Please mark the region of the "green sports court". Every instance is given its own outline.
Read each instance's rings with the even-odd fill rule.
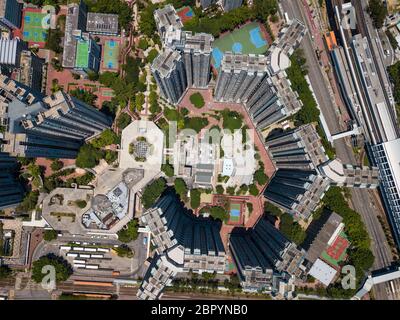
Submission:
[[[229,214],[230,212],[229,222],[234,223],[240,223],[241,213],[241,204],[235,203],[230,203],[230,209]]]
[[[103,47],[103,62],[102,66],[104,70],[111,71],[118,71],[118,65],[119,67],[118,61],[120,44],[118,40],[109,39],[111,40],[106,40]]]
[[[76,56],[75,67],[80,68],[87,68],[88,66],[89,45],[89,42],[85,40],[79,40],[77,44],[76,52]]]
[[[235,53],[250,54],[264,54],[268,48],[268,42],[262,25],[256,21],[251,23],[247,24],[240,28],[221,36],[214,42],[212,54],[212,62],[215,68],[219,69],[224,53],[228,51]]]
[[[50,24],[50,19],[49,14],[38,11],[34,9],[24,11],[23,28],[23,40],[28,42],[33,43],[41,44],[46,42],[48,30],[44,28],[42,23],[46,24]]]

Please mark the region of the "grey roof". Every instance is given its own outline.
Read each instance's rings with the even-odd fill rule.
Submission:
[[[312,222],[307,231],[308,236],[303,246],[307,251],[306,258],[311,262],[315,262],[326,248],[328,247],[328,242],[336,230],[342,222],[343,218],[334,212],[330,213],[326,212],[322,216],[321,218],[317,220]]]
[[[160,9],[157,9],[154,13],[154,17],[159,31],[162,29],[167,29],[171,26],[175,29],[180,29],[184,26],[183,25],[180,18],[177,14],[175,8],[171,5],[170,4]]]
[[[162,77],[167,77],[176,67],[176,62],[181,60],[182,58],[179,52],[171,50],[170,48],[165,48],[155,59],[151,67],[153,71],[157,71],[160,75]]]
[[[89,32],[93,32],[118,34],[118,16],[117,14],[113,14],[99,13],[89,12],[87,15],[87,23],[86,30]]]
[[[79,4],[73,3],[68,5],[67,15],[66,19],[64,36],[63,55],[63,66],[67,68],[71,68],[75,67],[76,45],[77,41],[73,34],[73,31],[78,29],[79,15]]]
[[[238,54],[230,52],[225,52],[224,55],[221,66],[221,69],[226,72],[237,71],[255,72],[266,73],[268,64],[267,63],[267,57],[263,55],[245,54]]]
[[[188,32],[186,32],[185,51],[193,51],[197,53],[206,53],[210,54],[212,51],[212,46],[214,39],[214,38],[211,34],[203,33],[197,33],[194,35]]]
[[[0,64],[13,65],[15,66],[18,62],[17,60],[18,54],[19,44],[20,40],[16,39],[9,40],[11,39],[0,39]]]
[[[208,164],[201,163],[197,164],[196,168],[198,169],[207,170],[212,170],[214,169],[214,165],[212,164]]]
[[[212,178],[213,174],[210,172],[197,172],[195,177],[195,181],[197,182],[204,183],[211,183]]]

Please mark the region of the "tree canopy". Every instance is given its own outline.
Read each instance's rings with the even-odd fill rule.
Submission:
[[[174,187],[177,194],[180,195],[181,198],[184,198],[186,195],[188,190],[185,181],[181,178],[176,178],[174,182]]]
[[[46,241],[51,241],[57,239],[57,231],[53,230],[45,230],[43,238]]]
[[[216,219],[220,220],[224,222],[227,222],[229,218],[229,214],[227,210],[224,208],[220,206],[210,206],[209,209],[210,216]]]
[[[200,206],[201,192],[199,189],[192,189],[190,192],[190,204],[192,209],[196,209]]]
[[[37,283],[41,283],[42,279],[48,274],[42,272],[43,267],[51,265],[55,268],[56,276],[56,282],[65,281],[72,275],[73,271],[71,265],[63,258],[59,256],[53,254],[49,254],[44,256],[33,262],[32,269],[32,279]]]
[[[202,108],[205,104],[204,98],[203,97],[199,92],[196,92],[192,94],[189,99],[190,99],[190,102],[197,108]]]
[[[100,136],[91,141],[91,143],[94,147],[99,148],[114,144],[118,144],[120,140],[117,134],[111,129],[105,129],[100,135]]]
[[[10,268],[6,265],[1,265],[0,268],[0,279],[4,279],[9,277],[10,276],[12,272]]]
[[[132,219],[132,220],[128,222],[126,226],[117,233],[118,237],[118,239],[122,242],[127,243],[136,240],[138,236],[138,227],[139,227],[137,219]]]
[[[89,105],[94,105],[96,100],[97,100],[97,95],[96,95],[90,91],[78,88],[69,91],[69,92],[70,95],[75,97],[81,101]]]
[[[81,168],[92,168],[96,166],[103,157],[103,152],[100,150],[96,149],[93,145],[89,144],[84,144],[79,150],[76,160],[76,165]]]
[[[291,65],[286,71],[288,77],[291,82],[291,88],[299,94],[299,98],[303,104],[302,108],[299,110],[295,116],[296,121],[299,125],[308,123],[317,122],[319,121],[319,116],[320,112],[318,108],[315,100],[305,78],[307,71],[305,67],[305,61],[303,52],[301,50],[297,49],[293,54],[290,59],[291,61]]]
[[[146,186],[143,192],[142,197],[142,203],[145,209],[147,209],[151,207],[164,191],[166,188],[166,182],[164,178],[159,178]]]
[[[375,26],[375,27],[380,28],[382,27],[385,19],[388,13],[386,6],[383,1],[379,0],[369,0],[368,14],[369,13],[370,14]]]
[[[130,124],[132,120],[129,114],[125,113],[121,113],[119,117],[117,119],[117,127],[121,130],[122,130]]]

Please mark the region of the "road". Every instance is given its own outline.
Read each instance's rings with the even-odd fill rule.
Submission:
[[[336,133],[341,132],[345,129],[345,125],[341,125],[340,114],[337,106],[333,102],[331,96],[331,91],[327,88],[329,87],[327,77],[323,74],[320,63],[315,52],[316,49],[313,44],[317,40],[312,38],[311,32],[308,32],[302,42],[301,46],[307,59],[308,74],[320,107],[332,135]],[[282,0],[281,3],[283,10],[287,12],[290,19],[295,18],[307,23],[306,24],[311,31],[308,21],[307,16],[303,11],[303,2],[299,0],[294,1],[290,0]]]
[[[360,214],[372,241],[371,245],[371,249],[375,257],[373,269],[378,269],[389,264],[392,260],[392,255],[383,230],[377,218],[377,212],[370,204],[375,202],[375,197],[370,196],[373,191],[358,189],[352,189],[351,191],[353,208]],[[314,32],[314,40],[309,33],[304,38],[301,45],[306,57],[310,80],[322,112],[327,122],[328,127],[332,134],[343,130],[343,124],[341,125],[337,112],[337,107],[330,98],[330,92],[326,85],[326,81],[321,81],[324,77],[319,62],[315,53],[314,43],[316,42],[316,37],[322,37]],[[306,23],[310,29],[311,25],[308,20],[307,16],[303,13],[304,7],[302,1],[281,0],[280,2],[284,11],[288,12],[289,18],[296,18]],[[344,163],[357,164],[351,145],[347,139],[343,139],[335,142],[335,146],[337,157]],[[377,288],[376,299],[386,299],[385,290]]]

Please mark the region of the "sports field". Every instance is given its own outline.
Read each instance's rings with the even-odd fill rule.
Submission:
[[[24,14],[23,23],[23,40],[29,42],[34,43],[38,43],[38,44],[46,42],[47,34],[47,28],[43,27],[43,23],[49,25],[50,23],[50,19],[48,14],[36,11],[25,10]]]
[[[321,258],[330,264],[334,267],[338,267],[340,262],[344,261],[346,259],[347,255],[347,248],[348,248],[350,244],[344,232],[342,231],[331,246],[329,247],[321,254]]]
[[[111,40],[106,40],[103,47],[103,69],[109,71],[118,71],[118,66],[119,68],[118,62],[120,43],[120,42],[116,40],[110,39]]]
[[[83,40],[79,40],[77,44],[75,66],[79,68],[87,68],[88,66],[89,43],[90,42]]]
[[[230,206],[230,215],[229,222],[235,223],[239,223],[240,222],[241,210],[241,205],[237,203],[231,203]]]
[[[262,54],[266,52],[268,48],[268,44],[266,36],[263,31],[263,28],[261,24],[256,22],[252,22],[234,31],[224,35],[217,39],[214,43],[214,48],[212,54],[212,62],[215,68],[219,69],[223,56],[223,52],[230,51],[234,53],[253,54]]]
[[[192,19],[195,15],[191,7],[187,6],[185,6],[177,10],[177,13],[180,18],[181,18],[182,23],[184,23]]]

